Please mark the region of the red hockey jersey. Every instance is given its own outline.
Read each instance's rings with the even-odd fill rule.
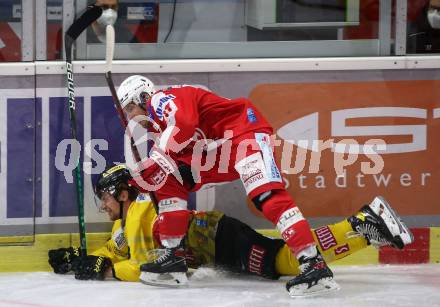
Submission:
[[[223,139],[233,139],[247,132],[264,130],[272,134],[272,128],[247,98],[228,99],[217,95],[204,89],[191,86],[178,86],[156,92],[149,101],[147,107],[150,117],[159,125],[161,134],[155,145],[167,152],[173,157],[179,156],[179,152],[184,152],[190,147],[191,141],[203,139],[217,142],[211,144],[215,146],[221,144]]]

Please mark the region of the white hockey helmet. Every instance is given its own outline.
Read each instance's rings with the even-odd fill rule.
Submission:
[[[155,91],[153,82],[147,78],[143,76],[138,75],[134,75],[127,78],[122,82],[117,91],[117,95],[122,107],[123,108],[132,102],[144,108],[147,100],[153,95]]]

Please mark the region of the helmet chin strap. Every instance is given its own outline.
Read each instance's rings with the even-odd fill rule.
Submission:
[[[119,201],[120,209],[120,213],[119,217],[122,221],[123,217],[123,207],[124,203],[121,201]]]
[[[118,199],[120,195],[120,191],[115,191],[114,195],[113,196],[115,199],[119,204],[120,213],[119,214],[119,219],[123,220],[123,209],[124,203],[123,201],[119,201]]]

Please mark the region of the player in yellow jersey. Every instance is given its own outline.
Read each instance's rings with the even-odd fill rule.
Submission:
[[[139,281],[142,277],[140,268],[142,264],[148,262],[147,256],[151,250],[161,247],[158,239],[155,207],[148,197],[129,184],[131,177],[129,172],[122,164],[111,168],[101,174],[95,188],[95,194],[100,202],[100,206],[114,223],[112,230],[111,237],[103,247],[84,257],[80,257],[78,247],[63,248],[49,251],[49,262],[55,273],[75,272],[75,278],[102,280],[109,276],[126,281]],[[240,221],[217,211],[201,212],[192,211],[189,229],[184,241],[181,258],[190,267],[196,268],[202,265],[215,265],[237,272],[255,274],[272,279],[276,279],[283,275],[296,275],[300,273],[298,261],[285,245],[283,240],[265,237]],[[329,262],[340,259],[364,248],[370,244],[377,246],[389,245],[400,249],[414,240],[411,233],[383,198],[377,197],[372,203],[364,207],[356,214],[338,223],[324,226],[313,230],[314,238],[323,257]],[[182,274],[163,283],[184,282],[183,272],[177,272]]]

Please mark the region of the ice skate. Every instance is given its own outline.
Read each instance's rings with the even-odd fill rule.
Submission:
[[[377,196],[370,204],[363,207],[358,214],[352,216],[348,219],[356,233],[349,233],[348,236],[364,236],[374,247],[387,246],[392,246],[400,249],[414,241],[413,235],[406,225],[402,222],[400,218],[382,196]]]
[[[316,296],[339,290],[339,286],[333,279],[333,272],[329,269],[322,256],[318,253],[316,256],[308,258],[304,256],[299,258],[301,272],[299,275],[287,282],[286,288],[292,298],[298,298],[310,296]]]
[[[141,273],[140,278],[141,282],[148,285],[168,287],[178,287],[186,285],[188,281],[186,274],[188,270],[185,258],[181,256],[176,256],[176,248],[169,248],[165,249],[160,249],[152,251],[155,255],[153,260],[140,266]]]

